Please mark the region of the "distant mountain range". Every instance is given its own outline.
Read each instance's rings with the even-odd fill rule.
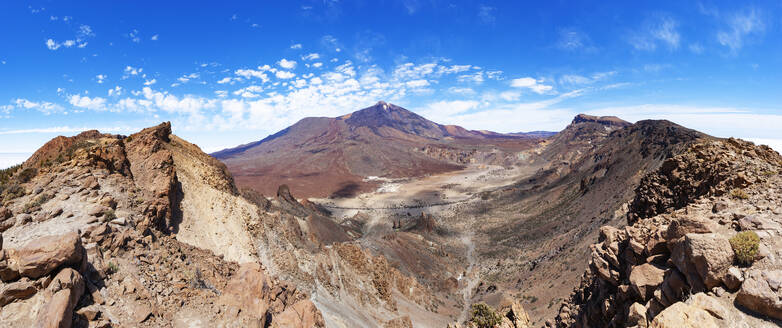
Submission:
[[[376,184],[365,179],[371,176],[394,178],[399,177],[412,177],[458,170],[464,167],[476,153],[495,149],[513,151],[528,149],[555,133],[542,131],[505,134],[488,131],[468,130],[459,126],[438,124],[401,107],[381,101],[372,106],[343,116],[332,118],[319,117],[305,118],[293,125],[259,141],[224,150],[211,154],[225,163],[234,176],[239,187],[249,187],[268,195],[274,193],[280,184],[288,184],[295,195],[301,197],[349,196],[372,189]]]

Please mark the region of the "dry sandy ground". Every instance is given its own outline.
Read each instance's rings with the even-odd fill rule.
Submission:
[[[368,180],[379,180],[384,182],[376,191],[359,195],[353,198],[330,199],[324,198],[312,198],[311,201],[319,203],[333,212],[335,218],[340,219],[355,216],[359,211],[374,216],[380,216],[396,214],[404,214],[419,215],[423,212],[435,215],[444,215],[453,214],[453,205],[464,203],[477,197],[480,192],[499,188],[513,183],[531,175],[539,168],[535,166],[527,165],[506,168],[501,166],[473,164],[461,171],[456,171],[422,178],[404,179],[388,179],[369,177]]]

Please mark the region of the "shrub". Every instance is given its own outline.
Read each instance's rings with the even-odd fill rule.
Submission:
[[[33,212],[41,208],[39,207],[48,201],[53,197],[51,195],[44,193],[43,193],[33,200],[32,202],[25,204],[24,208],[24,212],[28,213]]]
[[[109,262],[107,266],[106,271],[107,274],[111,274],[115,273],[119,271],[119,269],[118,265],[112,262]]]
[[[17,178],[19,182],[24,183],[28,182],[34,177],[37,175],[37,170],[33,168],[25,168],[18,173]]]
[[[474,324],[479,328],[492,328],[498,325],[502,322],[502,317],[493,309],[489,306],[483,303],[472,304],[472,310],[470,322]]]
[[[115,214],[114,210],[109,209],[104,212],[104,217],[106,220],[107,221],[111,221],[117,218],[116,214]]]
[[[743,231],[738,233],[729,240],[739,263],[745,265],[751,265],[758,255],[759,245],[759,236],[753,231]]]
[[[749,195],[743,190],[739,189],[733,189],[730,194],[731,194],[732,197],[740,199],[745,199],[743,200],[749,199]]]

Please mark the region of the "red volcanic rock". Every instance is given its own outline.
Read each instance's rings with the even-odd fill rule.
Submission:
[[[398,106],[379,101],[376,105],[337,118],[306,118],[287,128],[260,141],[217,152],[212,155],[224,162],[240,187],[252,188],[263,194],[274,194],[278,185],[286,184],[300,197],[348,197],[374,189],[378,183],[364,180],[370,176],[397,177],[413,177],[462,169],[464,163],[469,163],[469,158],[458,161],[453,159],[464,157],[429,153],[420,150],[432,145],[444,146],[447,151],[462,154],[474,154],[476,149],[510,149],[517,151],[531,148],[542,139],[535,137],[466,130],[460,127],[440,125]]]
[[[165,147],[171,133],[171,124],[167,122],[154,127],[145,129],[128,137],[126,143],[126,151],[130,164],[135,184],[145,193],[148,199],[145,203],[143,213],[149,220],[141,225],[154,225],[163,231],[168,231],[173,215],[171,205],[176,197],[175,190],[177,182],[172,153]]]

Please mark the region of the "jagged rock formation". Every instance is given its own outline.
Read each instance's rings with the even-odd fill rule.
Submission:
[[[608,226],[601,228],[599,243],[592,245],[589,269],[582,277],[581,283],[562,306],[556,319],[557,327],[627,327],[697,327],[740,326],[769,327],[779,325],[772,320],[782,318],[782,296],[777,285],[782,259],[778,251],[782,240],[782,209],[779,191],[782,186],[782,156],[766,147],[758,147],[743,141],[731,139],[694,144],[685,152],[667,160],[660,169],[646,176],[642,181],[628,216],[631,224],[621,229]],[[734,257],[734,250],[729,240],[740,231],[753,231],[761,236],[757,258],[750,266],[742,266]]]
[[[231,327],[262,325],[278,327],[311,327],[324,325],[320,312],[300,289],[268,276],[260,265],[245,223],[245,216],[259,215],[259,207],[240,197],[224,165],[172,134],[170,124],[165,123],[126,137],[89,131],[70,138],[58,137],[41,148],[7,180],[14,192],[3,192],[0,212],[2,231],[0,248],[0,326],[20,327],[35,326],[48,327],[169,326],[188,325],[199,322]],[[219,298],[224,292],[244,301],[238,304]],[[247,290],[248,281],[259,282],[254,289]],[[247,304],[267,304],[263,307],[248,308]]]

